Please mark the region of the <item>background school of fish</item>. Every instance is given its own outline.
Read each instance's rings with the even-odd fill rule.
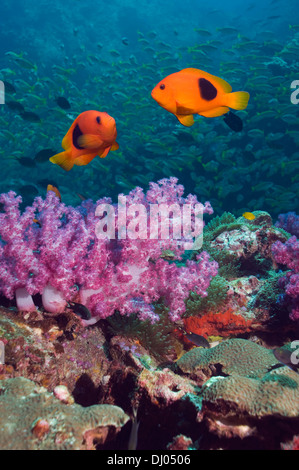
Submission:
[[[38,6],[30,0],[20,1],[3,1],[5,27],[1,31],[0,79],[5,82],[6,104],[0,106],[0,193],[13,189],[24,197],[24,204],[29,204],[37,194],[44,195],[48,183],[58,186],[64,202],[74,205],[81,203],[78,194],[96,200],[106,195],[116,199],[120,192],[126,193],[137,186],[147,188],[148,182],[171,176],[177,176],[187,192],[196,193],[200,200],[210,200],[217,216],[227,210],[239,216],[245,211],[266,210],[274,217],[281,213],[298,209],[299,151],[299,107],[290,102],[292,80],[298,79],[299,35],[299,12],[294,1],[290,3],[286,12],[282,0],[270,0],[258,5],[252,2],[242,3],[242,11],[236,13],[232,6],[224,13],[220,7],[208,8],[193,0],[188,0],[184,8],[167,1],[162,4],[155,1],[150,5],[146,2],[115,2],[105,11],[89,2],[41,2]],[[185,67],[199,68],[227,80],[235,91],[245,89],[251,94],[248,109],[236,113],[243,121],[243,132],[233,132],[225,123],[222,117],[210,119],[197,117],[193,127],[187,129],[178,123],[175,117],[159,107],[150,96],[151,89],[164,77]],[[60,151],[62,138],[74,119],[87,108],[105,111],[116,119],[120,150],[112,153],[103,161],[96,157],[89,166],[74,168],[69,175],[49,162],[49,157]],[[27,14],[25,22],[12,17],[12,3],[18,4]],[[41,24],[46,10],[48,22]],[[50,28],[52,32],[51,39],[46,40]],[[101,21],[101,14],[111,21]],[[99,8],[97,16],[92,8]]]

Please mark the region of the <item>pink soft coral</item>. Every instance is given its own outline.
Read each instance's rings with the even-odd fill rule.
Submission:
[[[273,244],[272,249],[275,261],[280,264],[286,265],[290,271],[286,273],[286,275],[281,281],[286,293],[291,299],[292,309],[290,316],[292,320],[299,320],[299,241],[295,236],[290,237],[285,244],[279,241]]]
[[[95,204],[91,201],[85,201],[77,208],[66,206],[50,191],[44,200],[38,196],[31,207],[27,207],[22,215],[18,209],[22,199],[12,192],[0,196],[4,210],[0,215],[0,292],[11,300],[17,292],[22,292],[25,303],[18,306],[32,309],[32,304],[26,293],[31,296],[37,293],[42,294],[44,306],[53,313],[63,311],[66,301],[73,299],[79,290],[82,303],[88,306],[95,318],[107,318],[116,310],[125,316],[137,311],[140,318],[154,321],[158,318],[151,304],[162,297],[170,310],[169,314],[172,320],[178,320],[185,310],[185,301],[191,289],[204,297],[211,278],[217,274],[217,263],[209,261],[209,257],[205,252],[198,256],[196,261],[188,261],[185,265],[179,266],[173,261],[180,260],[185,249],[184,238],[177,240],[172,237],[150,239],[150,228],[146,227],[146,238],[124,238],[125,230],[131,227],[135,215],[128,210],[126,225],[118,224],[121,214],[118,206],[114,205],[115,219],[118,229],[113,240],[96,235],[97,224],[104,219],[96,215],[101,207],[112,203],[108,198],[100,200]],[[197,205],[203,213],[212,213],[212,208],[208,202],[203,205],[198,202],[196,196],[190,195],[183,199],[183,186],[177,184],[177,178],[162,179],[157,183],[151,183],[149,191],[145,194],[141,188],[137,188],[130,192],[128,196],[120,195],[120,200],[127,209],[134,204],[141,204],[148,215],[153,204],[171,204],[188,205],[193,208]],[[171,263],[162,257],[166,250],[171,251],[173,258]],[[174,216],[172,222],[174,228],[177,221]],[[196,223],[193,217],[191,229]]]

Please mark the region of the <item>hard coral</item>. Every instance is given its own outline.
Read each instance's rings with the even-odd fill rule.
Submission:
[[[261,377],[274,366],[279,363],[271,351],[251,341],[237,338],[233,338],[224,341],[214,347],[209,349],[195,348],[183,355],[176,363],[182,371],[186,373],[191,373],[199,369],[207,368],[213,365],[220,365],[222,373],[232,375],[237,375],[255,378]]]
[[[103,199],[94,204],[90,200],[82,202],[81,206],[74,208],[61,203],[54,193],[49,191],[45,200],[39,197],[21,214],[19,207],[22,199],[13,192],[0,195],[0,202],[5,210],[0,214],[0,293],[12,300],[16,293],[19,310],[33,309],[33,303],[28,296],[38,293],[42,294],[45,308],[54,313],[62,312],[68,300],[73,299],[79,287],[80,302],[89,307],[95,318],[105,318],[112,315],[116,309],[123,315],[137,313],[140,319],[158,320],[158,316],[152,307],[152,303],[162,297],[169,308],[169,317],[175,321],[179,319],[185,310],[185,300],[191,290],[202,296],[207,295],[207,289],[213,276],[217,275],[217,263],[210,261],[208,254],[204,252],[197,256],[196,261],[187,261],[183,267],[162,258],[166,250],[171,250],[174,260],[180,260],[185,248],[186,237],[179,240],[170,237],[150,238],[150,227],[145,228],[145,238],[138,236],[139,232],[132,228],[134,220],[130,206],[142,206],[149,217],[152,205],[164,204],[167,208],[176,203],[181,209],[183,204],[191,208],[197,208],[203,213],[213,213],[209,203],[200,204],[195,196],[190,195],[183,199],[183,186],[177,184],[177,178],[162,179],[157,183],[150,183],[150,189],[145,195],[140,187],[131,191],[128,196],[120,195],[118,206],[112,205],[110,199]],[[114,237],[98,236],[98,224],[103,225],[104,209],[108,204],[114,214],[117,228]],[[122,222],[121,208],[128,211],[126,223]],[[163,228],[161,223],[157,235],[161,236]],[[173,217],[173,230],[178,219]],[[194,213],[190,229],[194,226]],[[123,235],[127,230],[127,238]]]
[[[203,388],[203,413],[207,413],[211,409],[216,414],[220,413],[222,417],[227,416],[248,416],[256,418],[271,416],[278,416],[292,418],[299,418],[299,378],[298,374],[287,367],[282,367],[270,371],[262,377],[248,377],[237,375],[226,377],[219,377],[210,383],[208,381]]]
[[[1,409],[0,418],[0,448],[8,450],[61,450],[65,449],[74,450],[83,449],[87,450],[94,449],[96,439],[103,444],[109,435],[114,435],[130,419],[121,408],[111,405],[95,405],[84,408],[77,404],[69,405],[63,404],[44,388],[38,386],[33,382],[22,377],[0,381],[0,405]]]
[[[26,322],[21,314],[17,314],[7,309],[0,309],[0,339],[5,343],[5,363],[0,366],[0,379],[12,378],[20,375],[52,391],[59,385],[65,385],[76,398],[76,402],[86,406],[95,403],[98,397],[98,390],[101,386],[109,368],[109,362],[104,350],[105,337],[99,328],[92,328],[86,329],[81,325],[78,333],[70,338],[67,328],[67,323],[63,328],[64,316],[43,318],[38,321]],[[87,379],[85,384],[84,377]]]
[[[183,399],[189,393],[193,394],[195,391],[195,384],[183,377],[179,376],[167,368],[161,370],[151,371],[147,369],[143,369],[143,370],[138,377],[138,386],[142,392],[147,394],[153,404],[158,405],[158,404],[162,407],[168,406]]]

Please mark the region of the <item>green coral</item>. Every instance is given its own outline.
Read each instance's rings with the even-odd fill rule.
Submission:
[[[142,321],[138,319],[137,315],[131,315],[130,317],[122,316],[117,312],[106,320],[110,327],[110,332],[114,335],[120,335],[128,338],[137,339],[144,348],[159,361],[164,361],[169,356],[174,355],[177,346],[174,336],[171,334],[174,328],[174,324],[170,321],[166,311],[162,306],[156,306],[156,310],[160,310],[159,314],[160,320],[153,324],[148,320]]]
[[[218,237],[221,233],[239,229],[245,225],[249,230],[254,231],[256,230],[256,224],[255,226],[248,220],[243,217],[239,217],[238,219],[232,214],[228,212],[224,212],[221,216],[217,216],[211,220],[205,228],[203,233],[204,239],[204,244],[209,244],[213,240]]]
[[[195,293],[191,292],[186,302],[186,311],[184,315],[185,318],[192,315],[197,314],[200,312],[209,311],[215,311],[220,308],[224,304],[229,286],[227,280],[223,277],[217,274],[211,281],[210,285],[207,290],[208,295],[206,297],[202,297]]]
[[[239,375],[234,375],[226,377],[217,377],[212,384],[207,382],[203,388],[203,413],[208,412],[210,408],[214,412],[219,410],[223,416],[226,413],[230,418],[234,417],[241,422],[242,416],[259,418],[268,417],[276,417],[293,418],[298,419],[299,411],[299,375],[287,367],[282,367],[266,373],[263,378],[257,377],[251,377]]]
[[[286,387],[294,389],[298,388],[298,384],[293,378],[283,375],[279,375],[279,373],[275,374],[277,375],[266,374],[263,379],[262,381],[263,383],[270,382],[276,382],[283,387]]]
[[[208,368],[212,365],[221,365],[223,374],[230,375],[238,375],[255,378],[259,377],[261,378],[271,369],[275,366],[280,363],[275,357],[272,351],[246,339],[233,338],[222,342],[210,349],[194,348],[183,355],[177,362],[177,366],[185,373],[192,373],[198,369]]]
[[[230,231],[240,229],[245,222],[237,221],[234,215],[228,212],[224,212],[221,216],[217,216],[209,222],[209,223],[204,229],[202,250],[207,251],[212,259],[216,261],[219,265],[218,274],[222,277],[228,279],[233,279],[239,276],[239,261],[234,254],[229,252],[226,250],[219,250],[216,248],[211,247],[211,242],[225,231]]]
[[[240,223],[236,224],[236,219],[234,215],[228,212],[224,212],[221,216],[217,216],[212,219],[204,229],[204,234],[203,232],[204,239],[204,243],[208,243],[216,238],[221,233],[228,230],[232,230],[231,226],[234,226],[234,228],[238,228],[242,225]]]
[[[250,300],[248,304],[248,308],[261,308],[268,309],[274,306],[276,303],[278,296],[284,292],[283,288],[279,284],[279,279],[284,276],[284,273],[277,273],[272,270],[268,273],[269,277],[265,280],[263,285],[259,289],[258,293]]]

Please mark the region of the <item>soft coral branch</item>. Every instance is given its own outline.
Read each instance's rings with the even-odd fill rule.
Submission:
[[[18,289],[25,289],[28,295],[43,294],[46,306],[54,312],[61,311],[66,300],[72,300],[79,289],[81,301],[89,307],[93,315],[102,318],[112,315],[116,309],[125,316],[137,312],[142,320],[147,319],[153,321],[158,319],[151,304],[162,297],[170,311],[169,315],[174,320],[179,319],[185,310],[185,301],[191,289],[204,297],[212,277],[217,274],[217,263],[209,261],[208,253],[202,253],[196,261],[188,261],[183,267],[163,259],[164,250],[171,250],[174,260],[180,260],[184,250],[184,240],[175,240],[170,237],[163,239],[119,239],[116,230],[116,240],[101,239],[96,236],[96,225],[100,219],[96,216],[96,209],[101,204],[112,204],[108,198],[100,200],[95,204],[90,201],[85,201],[78,207],[74,208],[61,203],[54,193],[49,191],[45,199],[37,197],[31,207],[27,207],[22,215],[19,209],[21,198],[12,192],[0,195],[0,201],[3,205],[3,211],[0,215],[0,293],[12,299]],[[184,186],[177,184],[177,178],[162,179],[157,183],[150,183],[150,190],[145,194],[141,188],[137,188],[130,192],[128,196],[121,196],[127,207],[131,204],[142,204],[149,215],[151,204],[184,204],[199,205],[196,196],[183,197]],[[201,206],[202,213],[212,213],[212,208],[208,202]],[[114,204],[116,223],[119,217],[118,208]],[[127,225],[132,221],[132,216],[127,219]]]

